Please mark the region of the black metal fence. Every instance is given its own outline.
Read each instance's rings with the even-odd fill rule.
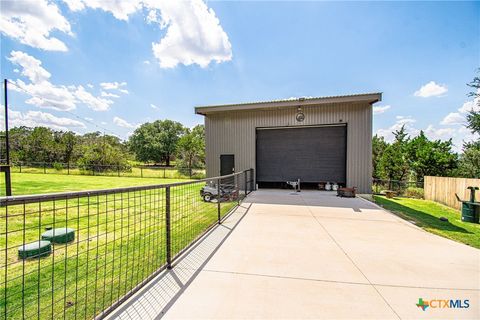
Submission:
[[[160,178],[185,178],[200,179],[205,178],[205,168],[200,168],[194,167],[190,168],[182,167],[170,167],[151,165],[130,165],[120,164],[116,165],[84,164],[49,162],[14,162],[11,167],[11,171],[15,173],[32,173],[77,175],[112,176],[125,177]]]
[[[0,198],[0,319],[89,319],[104,316],[136,291],[150,279],[163,270],[172,266],[176,258],[211,228],[222,221],[233,208],[254,189],[253,169],[226,176],[171,184],[103,190],[40,195],[5,197]]]
[[[424,189],[423,181],[409,181],[391,180],[373,179],[372,190],[374,194],[381,194],[387,191],[393,191],[396,195],[408,197],[423,198],[423,187]]]

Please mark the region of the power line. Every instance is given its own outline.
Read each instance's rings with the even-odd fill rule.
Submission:
[[[70,114],[76,118],[92,125],[99,129],[102,129],[98,131],[103,131],[103,132],[105,136],[105,132],[109,132],[110,133],[118,138],[122,139],[120,135],[106,128],[101,126],[94,122],[86,119],[68,110],[62,110],[62,111]],[[11,81],[7,79],[7,82],[13,85],[20,90],[29,95],[35,98],[42,100],[47,103],[51,105],[60,109],[61,109],[61,106],[56,102],[34,94],[16,84],[16,83]]]

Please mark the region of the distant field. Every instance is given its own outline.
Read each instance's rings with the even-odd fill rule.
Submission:
[[[178,182],[187,180],[183,179],[142,178],[127,177],[70,175],[58,174],[12,173],[12,191],[13,195],[37,194],[61,192],[104,189],[133,186],[146,185],[152,185]],[[0,195],[5,196],[5,183],[3,174],[0,181]]]
[[[101,172],[89,170],[81,169],[73,165],[68,169],[66,164],[56,164],[59,166],[54,168],[54,164],[50,163],[45,164],[40,163],[33,165],[13,165],[11,169],[13,173],[28,173],[51,174],[74,175],[110,176],[121,177],[153,178],[174,179],[200,179],[205,177],[205,169],[191,169],[191,177],[189,170],[180,170],[174,167],[149,167],[133,166],[127,170],[119,170],[114,166],[110,168],[111,170]]]

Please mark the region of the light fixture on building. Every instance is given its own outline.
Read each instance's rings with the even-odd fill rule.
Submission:
[[[297,109],[296,120],[299,122],[303,122],[305,118],[305,116],[303,112],[302,111],[301,105],[300,107],[299,105]]]

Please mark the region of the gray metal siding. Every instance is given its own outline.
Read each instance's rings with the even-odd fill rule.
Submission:
[[[356,186],[359,193],[371,193],[372,159],[371,151],[372,123],[372,107],[369,103],[352,104],[339,103],[325,105],[304,107],[305,120],[301,123],[295,121],[296,108],[271,110],[234,111],[214,113],[205,116],[206,136],[206,149],[207,177],[219,175],[221,154],[235,154],[235,169],[238,171],[250,168],[255,168],[256,128],[267,127],[308,125],[337,124],[341,121],[348,124],[347,139],[347,160],[346,173],[348,186]]]

